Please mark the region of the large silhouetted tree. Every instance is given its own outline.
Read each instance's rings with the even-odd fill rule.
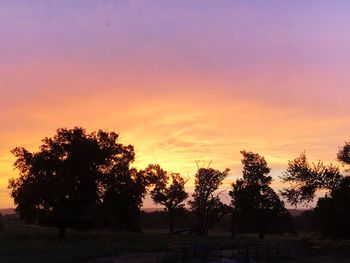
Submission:
[[[14,165],[20,172],[19,178],[11,179],[9,185],[19,215],[28,223],[36,223],[58,227],[62,236],[67,228],[88,228],[92,225],[91,214],[102,204],[108,207],[112,215],[118,218],[120,224],[127,227],[131,224],[130,219],[137,218],[138,209],[145,191],[143,179],[138,176],[137,172],[129,167],[134,159],[134,148],[130,145],[124,146],[118,142],[118,133],[99,131],[88,134],[82,127],[73,129],[58,129],[54,137],[44,139],[38,152],[30,152],[23,148],[14,148],[13,153],[17,159]]]
[[[227,176],[229,172],[229,169],[226,169],[222,172],[209,167],[207,168],[199,168],[195,176],[195,187],[192,199],[189,203],[193,212],[196,216],[197,221],[195,228],[196,233],[201,236],[206,235],[211,227],[224,216],[228,214],[230,210],[228,206],[222,203],[219,197],[219,194],[215,194],[219,187]]]
[[[169,229],[170,233],[173,233],[174,227],[174,214],[176,210],[183,209],[184,205],[184,201],[188,198],[188,195],[184,188],[186,180],[177,173],[169,173],[156,164],[151,164],[143,171],[146,173],[145,178],[151,178],[152,182],[154,186],[150,193],[152,199],[155,204],[160,204],[164,206],[166,211],[169,216]]]
[[[243,166],[243,177],[232,184],[232,189],[229,194],[232,198],[233,212],[233,226],[232,231],[255,232],[259,233],[259,238],[264,238],[265,233],[274,232],[281,232],[293,229],[291,217],[283,203],[275,192],[270,186],[273,178],[269,175],[270,170],[264,157],[252,152],[244,151],[240,151],[243,156],[242,162]]]
[[[320,230],[325,236],[340,237],[350,237],[350,233],[348,225],[350,218],[350,208],[349,204],[350,198],[350,177],[342,175],[339,168],[333,165],[325,165],[320,161],[316,164],[310,164],[307,160],[305,153],[302,153],[299,157],[294,160],[289,162],[287,170],[282,177],[283,181],[291,185],[281,192],[291,204],[295,205],[303,203],[306,204],[314,199],[317,191],[322,190],[326,192],[325,196],[319,198],[316,206],[313,212]],[[350,164],[349,154],[350,150],[350,146],[347,142],[345,146],[341,147],[338,153],[338,160],[344,164]]]
[[[124,172],[117,167],[115,167],[116,170],[106,176],[106,180],[103,185],[104,190],[102,196],[102,200],[103,214],[106,219],[107,224],[118,230],[123,229],[140,232],[140,211],[144,197],[146,193],[147,182],[142,176],[144,175],[133,168],[124,171]]]

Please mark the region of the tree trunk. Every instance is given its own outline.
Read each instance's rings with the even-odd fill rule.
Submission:
[[[64,227],[60,227],[59,230],[59,235],[60,237],[64,237],[66,233],[66,228]]]
[[[205,232],[206,218],[206,214],[202,211],[200,211],[198,215],[198,219],[197,223],[198,221],[197,228],[197,235],[200,236],[205,236]]]
[[[169,232],[172,234],[174,231],[174,218],[173,211],[169,211]]]
[[[236,221],[236,216],[235,211],[234,209],[232,214],[231,229],[231,236],[232,238],[235,237],[236,233],[236,224],[237,226]]]
[[[264,239],[264,233],[265,232],[261,231],[259,233],[259,239]]]

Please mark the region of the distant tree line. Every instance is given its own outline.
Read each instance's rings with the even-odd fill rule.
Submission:
[[[194,192],[188,202],[190,210],[185,210],[185,203],[189,196],[185,189],[186,179],[179,174],[166,171],[157,164],[151,164],[140,170],[132,167],[135,157],[134,146],[120,144],[118,133],[99,130],[88,134],[84,128],[76,127],[72,129],[58,129],[54,137],[43,139],[42,144],[37,152],[31,152],[19,146],[12,151],[16,158],[14,165],[19,172],[19,177],[10,179],[9,184],[19,217],[27,223],[56,227],[62,237],[68,228],[83,230],[94,228],[108,228],[116,230],[141,231],[140,221],[142,204],[146,194],[150,195],[154,203],[163,206],[169,222],[169,232],[173,233],[175,229],[174,219],[181,215],[189,215],[194,219],[190,230],[198,235],[206,235],[220,220],[230,218],[230,230],[232,235],[243,232],[255,232],[261,238],[270,233],[295,232],[292,217],[277,193],[271,188],[272,178],[269,174],[271,170],[263,156],[249,151],[241,151],[243,168],[242,177],[233,182],[230,191],[231,203],[227,204],[221,201],[219,188],[230,172],[228,168],[222,171],[209,167],[202,167],[197,164],[198,169],[195,175]],[[346,224],[350,218],[350,181],[348,176],[341,174],[339,168],[333,165],[326,166],[321,162],[309,165],[306,156],[303,152],[297,159],[289,162],[288,167],[280,179],[289,186],[281,191],[281,195],[292,205],[313,201],[317,190],[327,190],[327,195],[319,199],[316,207],[312,212],[317,219],[319,230],[327,236],[350,237],[350,230],[344,231]],[[346,143],[338,152],[338,160],[346,165],[350,165],[350,144]]]

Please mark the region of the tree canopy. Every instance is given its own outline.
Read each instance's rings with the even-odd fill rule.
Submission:
[[[171,234],[174,229],[174,222],[173,220],[175,211],[184,207],[184,201],[188,198],[188,194],[184,188],[186,181],[179,173],[170,173],[164,170],[158,165],[151,164],[145,169],[146,177],[150,178],[154,186],[150,193],[152,199],[155,204],[159,204],[164,206],[167,213],[168,213],[170,221],[169,226],[169,230]]]
[[[255,232],[259,233],[259,238],[264,238],[265,233],[270,232],[282,232],[286,230],[292,230],[291,222],[291,218],[283,203],[275,192],[270,186],[272,178],[269,174],[271,169],[267,166],[267,162],[263,157],[256,153],[245,151],[240,151],[243,156],[242,162],[243,168],[242,172],[243,176],[242,179],[237,179],[235,183],[232,184],[232,189],[229,194],[232,198],[233,214],[233,227],[232,231]]]
[[[337,154],[337,160],[341,162],[342,164],[346,165],[350,165],[350,142],[345,142],[344,146],[340,147],[340,148]]]
[[[38,152],[31,152],[23,148],[16,148],[12,151],[17,159],[14,165],[20,172],[19,178],[11,179],[9,185],[18,213],[26,222],[44,224],[58,227],[63,235],[66,228],[87,228],[91,223],[91,216],[101,204],[109,207],[113,215],[117,217],[120,224],[126,227],[131,225],[129,219],[134,218],[142,202],[142,198],[145,192],[145,186],[143,180],[134,169],[130,168],[130,164],[134,161],[134,150],[133,146],[118,143],[118,134],[113,132],[107,132],[100,130],[89,134],[82,128],[77,127],[73,129],[58,129],[56,135],[51,138],[44,138]]]
[[[319,228],[324,236],[335,238],[350,238],[350,230],[348,226],[350,218],[350,177],[345,177],[340,183],[337,188],[330,191],[330,193],[325,196],[318,199],[317,205],[314,210],[314,213],[317,219],[318,228]]]
[[[343,177],[340,172],[339,168],[331,164],[329,165],[325,165],[320,160],[317,164],[313,163],[311,165],[308,161],[305,153],[301,153],[300,156],[293,160],[288,162],[287,170],[284,172],[281,178],[283,183],[288,183],[289,187],[284,188],[281,192],[282,196],[286,198],[288,202],[294,205],[311,202],[314,198],[317,190],[325,190],[330,191],[338,187]]]
[[[192,196],[192,200],[188,202],[190,203],[191,209],[195,214],[197,219],[195,230],[198,235],[206,235],[211,227],[221,218],[230,212],[230,208],[220,201],[219,194],[215,194],[215,192],[219,187],[227,176],[229,172],[229,168],[222,171],[217,170],[207,167],[209,168],[199,168],[195,176],[195,187],[194,192]]]
[[[326,192],[325,196],[319,198],[316,206],[313,210],[316,220],[316,224],[319,229],[325,236],[340,237],[350,237],[350,233],[347,229],[350,218],[350,208],[349,204],[350,198],[350,177],[341,173],[340,168],[331,164],[326,166],[320,161],[316,164],[310,164],[307,160],[305,153],[303,153],[293,161],[289,161],[287,171],[283,174],[282,181],[291,184],[286,188],[282,190],[282,195],[286,197],[289,202],[294,205],[301,204],[306,204],[314,200],[317,190],[323,190]],[[344,146],[340,148],[337,157],[338,161],[345,165],[350,165],[350,145],[347,141]]]

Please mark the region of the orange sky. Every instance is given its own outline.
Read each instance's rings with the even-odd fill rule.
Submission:
[[[187,186],[190,192],[193,188],[193,178],[196,168],[195,160],[212,161],[212,167],[220,169],[231,168],[231,173],[223,188],[241,175],[240,150],[247,149],[264,155],[272,168],[275,189],[281,187],[277,178],[286,167],[287,162],[305,150],[310,159],[316,161],[335,162],[336,153],[345,140],[349,140],[349,114],[350,78],[347,70],[350,64],[348,25],[350,21],[343,2],[330,6],[323,0],[318,4],[272,1],[268,5],[253,4],[248,1],[224,1],[218,5],[208,1],[187,0],[169,4],[164,1],[128,1],[84,2],[61,0],[52,6],[44,1],[34,1],[25,7],[20,1],[5,1],[0,4],[0,29],[3,35],[0,45],[0,92],[0,208],[14,206],[7,190],[8,178],[18,175],[12,168],[13,158],[9,151],[18,145],[35,151],[44,136],[52,136],[58,127],[82,126],[91,131],[99,128],[120,132],[122,142],[135,145],[137,155],[135,166],[142,169],[149,163],[159,163],[165,168],[191,178]],[[148,199],[145,206],[153,206]]]
[[[232,180],[240,176],[241,167],[240,162],[241,157],[239,151],[243,149],[251,150],[264,155],[272,168],[275,179],[286,166],[288,160],[296,157],[304,149],[312,160],[334,161],[338,147],[346,140],[350,124],[347,116],[340,107],[336,116],[329,110],[318,112],[314,108],[273,105],[256,101],[237,98],[216,92],[215,86],[208,85],[203,92],[182,89],[187,83],[177,83],[175,79],[171,84],[173,89],[179,89],[177,93],[163,94],[140,92],[135,94],[126,90],[122,92],[112,89],[107,92],[98,90],[84,94],[76,92],[52,95],[43,91],[39,99],[20,102],[18,106],[7,108],[5,114],[1,116],[1,123],[9,123],[2,129],[0,149],[0,169],[1,207],[13,206],[6,189],[8,178],[17,175],[12,169],[13,158],[9,152],[16,146],[23,146],[37,151],[41,139],[46,136],[52,136],[58,127],[72,127],[79,124],[91,131],[100,128],[119,132],[123,143],[134,144],[137,153],[135,166],[142,169],[149,163],[159,163],[165,168],[193,178],[196,168],[195,160],[212,161],[212,167],[220,169],[231,168],[231,174],[223,187],[227,188]],[[81,77],[70,81],[89,86]],[[186,185],[190,192],[193,188],[193,179]],[[130,85],[143,85],[137,80],[133,80]],[[278,179],[274,181],[275,187],[279,187]],[[147,201],[146,205],[152,206],[151,202]],[[51,76],[45,81],[50,82]],[[114,82],[108,82],[112,87]],[[58,84],[52,83],[51,87]]]

